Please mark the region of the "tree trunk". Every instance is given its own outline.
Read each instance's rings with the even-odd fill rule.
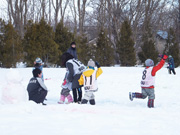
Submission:
[[[51,0],[49,0],[49,20],[48,24],[51,25]]]
[[[78,7],[79,19],[79,32],[81,36],[83,34],[84,20],[85,16],[85,12],[86,4],[87,0],[83,0],[83,2],[82,6],[80,1],[82,0],[78,0],[78,4],[77,2]]]

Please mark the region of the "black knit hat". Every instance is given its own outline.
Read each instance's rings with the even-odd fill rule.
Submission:
[[[62,54],[64,55],[61,56],[61,66],[66,67],[66,62],[69,60],[74,58],[70,53],[66,52]]]
[[[76,45],[76,43],[74,42],[72,42],[71,45]]]
[[[42,71],[38,68],[36,68],[31,72],[33,72],[33,76],[35,77],[39,77],[38,76],[41,72]]]

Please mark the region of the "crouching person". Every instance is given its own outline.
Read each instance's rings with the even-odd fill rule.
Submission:
[[[37,103],[42,103],[43,105],[47,105],[43,103],[45,102],[44,101],[48,91],[47,88],[44,83],[41,77],[42,77],[42,71],[38,68],[37,68],[32,71],[33,73],[33,77],[31,78],[27,87],[28,94],[29,96],[29,100],[31,100]]]
[[[97,61],[96,63],[91,59],[90,59],[87,64],[88,68],[86,71],[84,71],[79,80],[78,79],[80,85],[84,85],[84,87],[85,93],[83,98],[81,102],[81,104],[87,104],[88,100],[89,101],[91,105],[95,105],[95,98],[93,93],[97,91],[98,90],[97,79],[102,73],[103,72],[98,63]],[[95,63],[98,69],[96,71],[95,68]]]

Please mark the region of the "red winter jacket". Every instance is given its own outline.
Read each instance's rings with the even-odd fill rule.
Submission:
[[[154,76],[155,76],[157,71],[161,69],[163,66],[165,62],[165,60],[161,59],[161,60],[158,65],[154,66],[151,73],[153,77]],[[153,84],[152,86],[148,87],[141,87],[144,88],[154,88]],[[150,67],[145,67],[148,68]]]

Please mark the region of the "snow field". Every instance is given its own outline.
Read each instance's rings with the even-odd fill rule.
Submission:
[[[142,75],[143,67],[102,67],[103,73],[98,79],[98,90],[95,94],[96,105],[94,106],[89,105],[69,104],[61,105],[57,103],[60,97],[61,86],[65,73],[65,68],[43,68],[44,77],[49,79],[44,81],[49,90],[46,103],[49,105],[43,106],[30,101],[26,101],[12,104],[0,104],[0,135],[10,135],[14,134],[19,135],[37,135],[41,134],[46,135],[52,134],[53,135],[60,135],[58,134],[69,135],[75,134],[82,135],[110,135],[108,134],[115,135],[157,135],[178,135],[180,131],[180,104],[179,100],[180,90],[180,82],[179,84],[180,76],[180,68],[175,69],[177,75],[169,75],[167,70],[165,67],[158,71],[156,75],[156,83],[155,92],[156,96],[154,109],[147,108],[147,99],[142,100],[140,99],[129,100],[129,92],[141,92],[140,83]],[[29,81],[32,76],[32,68],[19,68],[13,69],[20,73],[23,79],[22,79],[21,83],[25,91]],[[11,69],[0,69],[1,78],[0,79],[0,93],[2,93],[3,86],[7,84],[7,78],[5,77]]]

